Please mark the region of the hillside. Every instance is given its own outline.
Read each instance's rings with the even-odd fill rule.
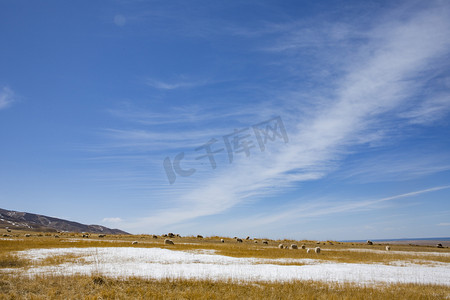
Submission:
[[[0,209],[0,228],[10,227],[10,229],[40,231],[51,231],[55,232],[57,231],[80,232],[100,233],[109,234],[128,234],[127,232],[117,229],[112,229],[99,225],[87,225],[76,222],[66,220],[37,214]]]

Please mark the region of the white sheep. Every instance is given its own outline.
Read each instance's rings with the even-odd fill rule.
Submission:
[[[315,249],[315,253],[318,254],[321,252],[321,248],[320,247],[316,247]]]
[[[284,245],[283,244],[279,244],[278,248],[279,247],[281,249],[285,248],[284,247]]]
[[[133,240],[132,245],[134,245],[138,244],[138,241],[134,241]]]
[[[390,246],[386,246],[386,251],[390,251],[391,249],[391,247]]]
[[[309,248],[308,248],[306,251],[306,253],[309,253],[313,250]]]
[[[301,246],[302,249],[306,249],[306,247],[304,244],[302,245]]]
[[[292,244],[291,247],[291,249],[298,249],[298,246],[296,244]]]
[[[164,242],[164,244],[169,245],[174,245],[174,242],[173,241],[169,239],[165,239]]]
[[[223,239],[221,239],[221,243],[224,243],[226,241]]]
[[[235,240],[240,243],[244,242],[243,241],[242,239],[238,238]]]

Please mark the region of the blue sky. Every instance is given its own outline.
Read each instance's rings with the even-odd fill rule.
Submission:
[[[231,1],[14,1],[0,0],[0,207],[49,215],[87,223],[120,228],[133,233],[172,233],[307,239],[368,239],[449,236],[450,228],[450,58],[450,5],[448,1]],[[212,149],[215,169],[206,155],[207,144]],[[257,132],[264,138],[262,148],[257,139]]]

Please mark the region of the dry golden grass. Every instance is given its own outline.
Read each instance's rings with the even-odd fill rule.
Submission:
[[[35,261],[21,257],[15,252],[23,250],[43,248],[96,247],[156,247],[182,251],[213,250],[218,254],[236,257],[250,257],[274,259],[283,258],[309,258],[350,263],[388,263],[394,261],[426,260],[450,263],[450,256],[418,255],[412,252],[431,252],[450,253],[448,248],[440,249],[425,246],[395,245],[391,249],[407,253],[384,252],[380,253],[347,251],[350,248],[376,250],[384,250],[386,245],[377,245],[369,246],[364,244],[335,242],[329,243],[310,241],[297,241],[287,240],[269,241],[269,245],[263,245],[260,238],[256,244],[253,240],[246,240],[242,243],[238,243],[233,239],[226,238],[224,243],[220,242],[221,237],[214,237],[199,239],[195,237],[172,238],[176,245],[163,245],[164,237],[153,239],[150,235],[128,236],[107,236],[103,238],[93,235],[87,239],[76,233],[64,233],[55,238],[55,234],[41,233],[14,232],[12,237],[0,238],[0,268],[14,268],[17,272],[0,274],[0,299],[119,299],[126,298],[179,299],[353,299],[450,299],[450,288],[443,286],[408,284],[382,285],[364,287],[351,284],[335,284],[306,281],[298,281],[286,283],[255,283],[217,282],[205,280],[148,280],[135,278],[119,280],[98,276],[78,276],[64,277],[53,275],[30,277],[21,275],[21,268],[25,269],[31,266],[56,265],[69,262],[84,264],[83,258],[73,254],[51,256],[41,260]],[[324,250],[320,255],[308,254],[302,249],[296,250],[280,249],[276,246],[281,243],[288,245],[295,243],[300,246],[304,243],[308,249],[319,246]],[[138,241],[138,245],[132,245],[131,241]],[[25,238],[24,234],[32,234]]]
[[[120,235],[98,238],[98,235],[93,235],[89,238],[82,238],[80,234],[71,233],[59,234],[59,238],[55,238],[53,234],[43,234],[33,233],[31,237],[24,237],[24,233],[16,237],[5,239],[0,238],[0,261],[2,253],[8,253],[12,254],[16,251],[40,248],[100,247],[138,247],[151,248],[155,247],[186,251],[191,251],[203,249],[214,250],[219,254],[234,257],[249,257],[273,259],[281,258],[290,259],[312,258],[337,262],[354,263],[377,263],[388,264],[394,261],[413,261],[420,264],[436,262],[450,263],[450,255],[439,256],[424,253],[429,252],[450,253],[448,248],[441,249],[433,247],[401,245],[392,246],[392,251],[385,251],[385,245],[376,245],[370,246],[362,244],[333,242],[333,246],[328,243],[318,245],[315,241],[297,241],[287,240],[269,241],[269,245],[263,245],[260,239],[256,244],[252,239],[239,244],[233,239],[225,239],[225,243],[220,242],[221,237],[213,237],[200,239],[193,237],[172,238],[176,245],[163,245],[164,238],[154,239],[149,235],[133,236]],[[288,246],[294,243],[300,246],[304,243],[307,248],[321,247],[322,251],[320,255],[313,254],[307,254],[305,250],[280,249],[276,246],[281,243]],[[349,251],[350,248],[357,249],[380,250],[382,253],[372,252],[361,252]],[[138,245],[131,245],[132,241],[138,241]],[[425,252],[419,255],[413,252]],[[398,253],[394,251],[402,251],[405,253]],[[296,264],[295,262],[282,264]]]
[[[10,252],[0,252],[0,268],[20,268],[29,265],[29,261],[18,256],[19,255],[8,253]]]
[[[450,297],[449,288],[440,286],[426,285],[402,284],[379,286],[360,286],[349,284],[330,284],[308,281],[296,281],[285,283],[248,283],[218,282],[203,280],[148,280],[133,278],[122,280],[114,279],[98,276],[75,276],[71,277],[53,276],[41,276],[32,278],[17,276],[0,276],[0,299],[123,299],[127,298],[134,299],[384,299],[445,299]]]
[[[36,262],[32,263],[29,263],[38,266],[57,265],[65,263],[84,264],[86,263],[85,259],[81,255],[69,254],[66,254],[62,255],[56,255],[50,256]]]

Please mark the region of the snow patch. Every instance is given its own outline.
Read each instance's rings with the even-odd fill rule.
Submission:
[[[393,265],[334,263],[311,259],[275,259],[237,258],[213,254],[178,251],[156,248],[72,248],[50,249],[36,249],[18,252],[29,259],[38,260],[51,256],[68,254],[83,255],[84,263],[67,263],[55,266],[33,267],[24,270],[25,274],[33,275],[38,274],[72,275],[79,274],[102,274],[110,277],[119,278],[137,276],[135,277],[158,279],[173,278],[247,281],[281,281],[304,280],[318,280],[328,282],[353,282],[361,284],[388,283],[410,283],[450,285],[450,264],[433,266],[416,264],[400,266]],[[303,265],[276,265],[275,262],[294,262]]]
[[[346,250],[340,249],[324,249],[322,250],[329,251],[342,251],[363,252],[381,253],[384,254],[403,254],[407,255],[428,256],[450,256],[450,252],[426,252],[406,251],[390,251],[371,249],[357,249],[351,248],[349,249],[344,249]]]

